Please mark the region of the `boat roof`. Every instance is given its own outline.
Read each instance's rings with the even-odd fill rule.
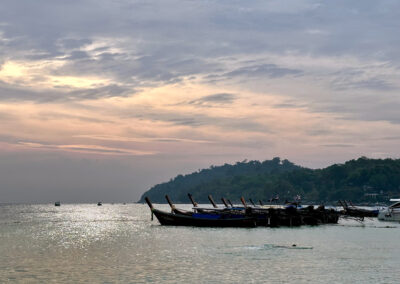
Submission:
[[[396,199],[397,198],[393,199],[390,199],[391,202],[400,202],[400,198]]]
[[[400,199],[399,202],[397,202],[389,206],[391,208],[400,208]]]

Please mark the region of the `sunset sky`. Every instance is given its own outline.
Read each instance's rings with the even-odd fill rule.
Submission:
[[[252,1],[196,1],[54,0],[2,0],[0,7],[0,202],[119,202],[137,201],[144,191],[179,174],[185,174],[214,165],[233,163],[246,159],[266,160],[277,156],[303,166],[317,168],[363,156],[374,158],[400,158],[400,1],[311,1],[300,0]]]

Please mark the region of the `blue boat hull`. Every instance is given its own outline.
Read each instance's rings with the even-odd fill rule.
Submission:
[[[178,214],[164,212],[156,209],[152,209],[152,213],[156,216],[161,225],[180,226],[208,227],[244,227],[251,228],[256,227],[257,223],[255,217],[239,216],[219,215],[215,215],[211,217],[199,214],[198,215],[190,216]]]

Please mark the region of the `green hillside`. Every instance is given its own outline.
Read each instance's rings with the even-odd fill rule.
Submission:
[[[214,166],[184,176],[179,175],[168,182],[156,185],[143,194],[139,202],[143,202],[146,195],[155,203],[166,203],[164,196],[168,194],[175,203],[188,203],[187,193],[191,193],[198,202],[207,202],[207,196],[211,193],[218,202],[221,196],[237,202],[241,196],[255,200],[267,200],[278,195],[281,201],[288,200],[293,200],[294,196],[301,195],[303,202],[332,202],[342,199],[351,200],[355,202],[367,202],[386,201],[391,197],[400,197],[400,159],[370,159],[363,157],[356,160],[350,160],[343,164],[335,164],[323,169],[309,169],[294,164],[289,161],[278,158],[264,161],[247,161],[239,162],[233,165]]]

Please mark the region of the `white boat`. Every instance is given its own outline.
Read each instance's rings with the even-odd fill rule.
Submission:
[[[379,211],[378,218],[379,220],[384,221],[393,221],[400,222],[400,199],[390,199],[390,201],[395,202],[395,203],[384,209]]]

